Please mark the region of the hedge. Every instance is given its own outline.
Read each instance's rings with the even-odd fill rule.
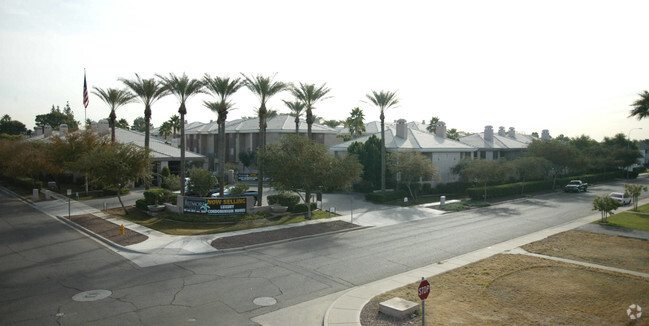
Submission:
[[[171,193],[169,190],[161,188],[153,188],[143,192],[145,203],[149,205],[161,204],[169,201]]]
[[[365,199],[368,201],[379,203],[383,203],[394,200],[401,199],[407,196],[407,192],[398,190],[396,191],[386,191],[385,193],[381,192],[377,192],[369,193],[365,195]]]
[[[307,205],[303,203],[302,203],[295,205],[292,210],[289,210],[290,212],[295,213],[300,213],[307,212]],[[311,203],[311,211],[313,211],[317,209],[317,203]]]
[[[297,194],[284,193],[273,195],[267,196],[267,200],[269,205],[279,204],[280,206],[284,206],[288,207],[288,211],[292,211],[292,209],[300,202],[300,198]]]

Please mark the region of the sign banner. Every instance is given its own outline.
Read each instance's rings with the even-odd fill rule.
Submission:
[[[183,200],[183,213],[201,215],[243,215],[247,213],[247,197],[214,198],[186,197]]]

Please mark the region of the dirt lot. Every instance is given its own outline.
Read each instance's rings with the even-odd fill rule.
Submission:
[[[449,325],[458,324],[483,325],[649,325],[649,279],[522,255],[501,254],[428,279],[432,286],[430,295],[426,302],[426,325]],[[649,272],[649,259],[643,258],[649,250],[647,241],[636,240],[575,231],[569,231],[527,246],[527,250],[539,248],[555,248],[559,252],[570,252],[566,258],[599,263],[617,263],[616,267]],[[417,282],[408,286],[375,298],[365,306],[361,315],[362,325],[421,325],[420,317],[416,316],[406,320],[395,320],[378,313],[378,303],[396,296],[419,303],[416,293]],[[647,311],[638,321],[632,321],[626,313],[631,304],[639,305]],[[598,254],[598,249],[605,251]]]

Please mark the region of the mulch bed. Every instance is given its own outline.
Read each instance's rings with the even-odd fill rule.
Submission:
[[[269,231],[262,231],[243,235],[226,237],[214,240],[211,244],[214,248],[223,249],[239,248],[258,244],[283,240],[341,230],[353,228],[357,227],[357,225],[342,221],[333,221],[300,226],[292,227]]]
[[[145,241],[149,237],[126,228],[124,235],[120,234],[120,226],[105,220],[92,214],[83,214],[79,215],[70,216],[69,220],[112,242],[122,246],[126,246],[136,244]]]

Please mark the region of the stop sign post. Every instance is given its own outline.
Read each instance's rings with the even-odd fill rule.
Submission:
[[[430,292],[430,283],[422,277],[422,279],[418,287],[418,295],[419,297],[422,301],[421,305],[422,313],[422,326],[425,325],[425,301],[427,298]]]

